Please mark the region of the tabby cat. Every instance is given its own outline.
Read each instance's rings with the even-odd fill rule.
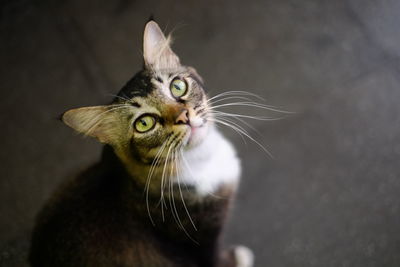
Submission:
[[[39,215],[33,234],[30,256],[30,262],[33,267],[87,266],[91,267],[112,266],[186,266],[226,267],[231,266],[249,267],[253,265],[253,257],[250,250],[242,246],[221,250],[219,242],[220,236],[232,198],[237,188],[240,172],[240,162],[232,146],[215,127],[212,108],[203,87],[203,80],[193,68],[182,65],[177,55],[170,48],[170,37],[163,34],[156,22],[150,20],[145,26],[143,42],[144,66],[121,90],[110,105],[77,108],[65,112],[61,118],[64,123],[79,132],[97,139],[105,145],[100,161],[61,187],[52,197]]]

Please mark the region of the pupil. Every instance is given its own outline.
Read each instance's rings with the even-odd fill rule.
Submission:
[[[180,90],[182,89],[176,84],[174,85],[175,89]]]
[[[147,126],[147,125],[146,121],[143,120],[141,121],[143,126]]]

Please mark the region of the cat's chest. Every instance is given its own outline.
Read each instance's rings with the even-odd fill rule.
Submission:
[[[197,193],[202,196],[215,193],[221,186],[227,185],[235,187],[237,184],[241,173],[240,161],[232,145],[220,134],[215,129],[214,131],[205,142],[196,148],[184,153],[184,159],[181,167],[182,171],[179,176],[174,180],[178,183],[189,185],[194,188]]]

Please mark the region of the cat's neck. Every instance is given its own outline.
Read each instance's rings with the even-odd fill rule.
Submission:
[[[183,151],[183,159],[181,163],[182,173],[175,179],[175,183],[181,183],[192,186],[201,197],[209,194],[213,194],[220,189],[220,187],[225,185],[235,187],[237,185],[241,170],[240,166],[240,162],[233,147],[227,139],[215,128],[211,127],[209,134],[203,143],[193,148]]]
[[[99,186],[94,186],[91,182],[88,190],[94,190],[91,188],[103,188],[100,192],[113,192],[115,193],[109,194],[110,198],[107,202],[114,201],[115,205],[121,211],[117,212],[122,216],[125,216],[126,223],[133,223],[131,227],[137,227],[137,223],[143,223],[144,226],[150,227],[156,231],[162,236],[168,238],[169,242],[184,244],[191,247],[198,248],[197,244],[213,244],[223,226],[224,221],[236,187],[235,183],[220,185],[214,193],[201,196],[191,187],[189,180],[187,185],[181,184],[181,191],[177,185],[172,189],[174,193],[170,194],[167,192],[161,199],[160,192],[150,192],[147,196],[142,185],[136,182],[137,180],[129,174],[121,161],[115,154],[111,147],[106,146],[103,151],[103,155],[101,163],[94,168],[104,175],[104,179],[95,179]],[[100,193],[100,198],[104,200],[103,193]],[[96,195],[100,190],[96,189]]]
[[[163,164],[159,164],[152,168],[152,165],[127,159],[120,155],[119,156],[125,167],[128,172],[136,182],[151,193],[160,194],[160,192],[168,194],[169,186],[181,191],[180,185],[182,186],[195,197],[203,197],[207,195],[211,195],[218,191],[225,185],[235,189],[240,175],[240,162],[233,147],[225,137],[214,127],[210,127],[208,134],[203,142],[194,147],[184,149],[173,165],[169,166]],[[162,187],[167,188],[167,191],[163,191]]]

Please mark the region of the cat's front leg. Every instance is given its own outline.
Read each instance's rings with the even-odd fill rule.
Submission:
[[[239,245],[226,250],[221,254],[220,261],[218,267],[253,267],[254,261],[254,255],[252,251],[248,248],[244,246],[240,245]]]

